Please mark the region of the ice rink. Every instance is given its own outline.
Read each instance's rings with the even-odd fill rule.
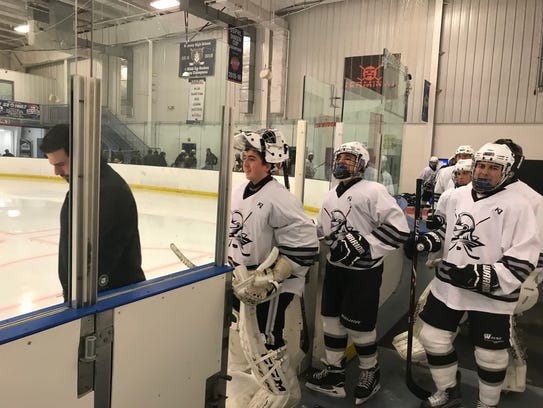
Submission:
[[[3,283],[0,288],[0,321],[9,318],[57,304],[62,303],[61,287],[57,275],[58,244],[60,227],[59,222],[60,209],[69,185],[59,178],[59,181],[22,178],[0,177],[0,273]],[[139,226],[142,249],[143,267],[147,280],[186,269],[169,248],[170,243],[175,243],[189,259],[198,265],[212,262],[215,250],[216,198],[176,193],[133,189],[139,212]]]

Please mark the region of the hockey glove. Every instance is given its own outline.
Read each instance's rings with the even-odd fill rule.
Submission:
[[[355,232],[346,234],[344,238],[339,240],[331,247],[330,258],[330,262],[339,262],[347,266],[351,266],[365,254],[369,251],[369,243],[362,236]]]
[[[440,272],[442,272],[449,275],[452,283],[462,288],[486,294],[494,292],[499,286],[499,281],[495,270],[493,266],[489,264],[469,264],[461,266],[457,266],[448,262],[444,262]]]
[[[436,230],[442,227],[442,226],[445,222],[444,218],[440,215],[436,214],[435,211],[429,211],[428,214],[426,221],[426,226],[428,230]]]
[[[416,248],[418,252],[422,252],[426,251],[431,252],[436,252],[441,249],[441,237],[437,233],[433,232],[429,232],[418,237]]]
[[[441,249],[441,238],[436,232],[430,232],[426,234],[420,235],[415,244],[415,239],[413,235],[410,235],[408,239],[404,243],[404,253],[408,259],[413,259],[414,251],[421,252],[427,251],[432,252],[436,252]]]

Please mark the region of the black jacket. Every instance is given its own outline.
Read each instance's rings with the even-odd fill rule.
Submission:
[[[100,172],[99,227],[98,278],[98,292],[103,291],[146,280],[141,266],[142,261],[138,225],[138,214],[135,200],[129,187],[122,177],[103,161]],[[59,278],[63,288],[64,299],[67,298],[68,281],[69,277],[68,253],[69,245],[69,193],[68,191],[61,210],[60,219],[61,227],[59,245]]]

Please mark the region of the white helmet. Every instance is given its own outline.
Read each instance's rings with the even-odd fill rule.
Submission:
[[[462,185],[469,184],[471,177],[468,180],[467,178],[461,179],[458,177],[460,173],[472,173],[473,169],[473,159],[460,159],[454,166],[453,172],[452,176],[455,187],[459,187]],[[460,184],[461,181],[464,184]]]
[[[362,143],[356,141],[345,143],[339,146],[334,153],[334,161],[332,166],[333,174],[336,179],[346,179],[355,176],[364,171],[368,164],[369,160],[369,153]],[[354,172],[351,173],[344,165],[338,162],[338,156],[343,153],[347,153],[355,156],[356,160]]]
[[[265,161],[269,163],[279,163],[283,162],[289,158],[289,148],[281,132],[276,129],[262,129],[255,131],[242,131],[238,134],[234,136],[234,149],[242,151],[253,149],[260,153]]]
[[[455,152],[455,156],[459,155],[460,154],[468,154],[472,156],[473,157],[474,152],[473,148],[469,145],[459,145]]]
[[[453,172],[471,172],[473,168],[473,160],[471,159],[461,159],[455,164]]]
[[[473,189],[480,193],[488,193],[496,190],[503,185],[510,181],[513,175],[512,169],[514,162],[514,157],[512,152],[508,146],[494,143],[487,143],[480,148],[475,154],[474,159],[474,164],[472,178]],[[480,180],[475,177],[476,166],[479,161],[483,161],[498,164],[502,166],[502,173],[500,181],[494,186],[489,185],[488,180]]]

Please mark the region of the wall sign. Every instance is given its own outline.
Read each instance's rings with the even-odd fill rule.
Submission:
[[[190,79],[189,102],[187,124],[198,124],[203,122],[204,116],[204,112],[205,90],[206,83],[205,78],[200,78],[198,79]]]
[[[189,74],[192,77],[214,76],[216,41],[217,40],[213,39],[211,40],[206,40],[183,43],[180,44],[180,54],[179,77],[182,77],[185,72]]]
[[[230,27],[228,33],[229,56],[228,63],[227,80],[238,83],[242,83],[243,52],[243,30],[238,28]]]
[[[0,117],[4,117],[22,119],[40,119],[40,104],[31,104],[23,102],[12,101],[8,100],[0,100]]]
[[[378,95],[382,95],[386,92],[386,96],[390,98],[395,96],[390,93],[397,89],[398,78],[388,78],[388,83],[384,77],[383,54],[377,55],[370,55],[350,57],[346,57],[344,68],[345,87],[351,90],[362,87],[372,90]],[[402,54],[393,54],[399,61]]]

